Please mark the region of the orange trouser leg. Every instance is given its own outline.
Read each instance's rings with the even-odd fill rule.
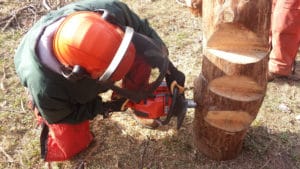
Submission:
[[[48,124],[44,123],[43,130],[41,136],[41,144],[42,156],[44,160],[49,162],[54,161],[61,161],[68,160],[80,152],[86,149],[92,141],[93,137],[89,129],[89,121],[87,120],[77,124]]]
[[[269,69],[270,72],[282,75],[289,75],[292,69],[293,63],[297,54],[297,49],[298,51],[300,40],[300,9],[294,8],[292,6],[288,6],[291,1],[279,0],[275,6],[272,17],[272,24],[271,28],[272,34],[272,49],[270,54]]]

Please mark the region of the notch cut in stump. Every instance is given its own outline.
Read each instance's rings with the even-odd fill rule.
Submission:
[[[264,95],[264,89],[255,82],[248,77],[244,76],[222,76],[224,77],[217,78],[210,83],[208,87],[210,91],[211,91],[220,96],[232,99],[233,100],[247,101],[251,101],[259,99],[263,97]]]
[[[239,132],[247,129],[250,125],[253,120],[253,117],[246,112],[240,111],[209,111],[204,119],[207,123],[216,128],[218,128],[231,133]]]
[[[243,141],[251,124],[255,119],[263,101],[265,95],[267,84],[267,67],[269,50],[268,41],[270,23],[271,5],[271,1],[261,0],[213,0],[209,1],[203,1],[203,52],[202,69],[199,77],[194,80],[194,99],[198,106],[195,110],[195,117],[193,122],[194,144],[198,150],[210,158],[217,160],[229,160],[237,157],[242,149]]]

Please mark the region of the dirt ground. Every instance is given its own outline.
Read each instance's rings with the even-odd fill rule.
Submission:
[[[300,83],[291,80],[277,79],[268,84],[268,89],[262,106],[257,117],[251,125],[244,141],[242,151],[236,159],[225,161],[215,161],[208,158],[195,148],[193,142],[193,133],[192,128],[194,113],[193,109],[189,109],[181,129],[177,131],[175,119],[168,125],[155,130],[144,128],[133,119],[130,112],[116,112],[108,119],[103,119],[99,116],[91,122],[91,129],[95,135],[95,139],[89,148],[69,161],[58,163],[52,163],[52,168],[59,169],[79,168],[83,164],[90,169],[205,169],[300,169]],[[34,22],[43,14],[47,12],[39,0],[28,0],[24,1],[14,0],[0,0],[0,109],[0,168],[16,169],[47,168],[47,164],[40,159],[39,146],[39,129],[36,124],[33,114],[26,108],[26,95],[14,70],[13,59],[15,50],[22,37]],[[170,58],[178,68],[186,74],[186,98],[193,98],[193,81],[201,73],[202,50],[201,46],[202,34],[201,18],[192,16],[188,9],[181,5],[175,0],[170,1],[162,0],[122,0],[142,18],[147,18],[149,22],[157,31],[168,46]],[[56,6],[58,1],[51,1],[51,7]],[[103,94],[104,99],[108,97],[110,93]],[[300,66],[300,59],[298,54],[297,61]],[[296,71],[300,71],[298,66]]]

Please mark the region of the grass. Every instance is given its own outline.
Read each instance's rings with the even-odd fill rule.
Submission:
[[[236,159],[225,161],[215,161],[208,158],[195,149],[192,140],[193,134],[192,127],[194,111],[190,109],[180,131],[175,130],[176,121],[172,121],[169,125],[161,127],[157,130],[146,129],[139,125],[131,116],[130,112],[123,113],[119,112],[114,113],[110,119],[103,119],[98,117],[92,121],[91,128],[95,135],[95,140],[89,148],[71,160],[61,163],[53,163],[52,167],[56,169],[74,168],[85,160],[87,169],[113,169],[117,168],[126,169],[207,169],[295,169],[300,168],[300,122],[294,118],[300,114],[300,83],[295,81],[277,79],[269,84],[266,96],[257,117],[250,128],[244,141],[242,152]],[[46,168],[45,163],[40,159],[39,148],[39,135],[40,129],[36,127],[34,116],[26,107],[26,95],[15,73],[13,62],[14,51],[23,35],[30,26],[30,21],[28,25],[22,25],[18,27],[15,23],[4,32],[0,32],[0,78],[4,78],[4,89],[0,89],[0,168],[24,169],[31,168]],[[154,0],[124,0],[131,8],[143,18],[147,18],[149,22],[158,32],[169,48],[170,58],[178,68],[186,74],[187,98],[193,98],[193,80],[201,73],[201,28],[201,18],[194,18],[187,9],[181,6],[174,1]],[[1,6],[0,18],[7,16],[14,10],[29,4],[38,4],[39,1],[29,0],[20,2],[16,0],[0,0]],[[25,22],[28,16],[24,14],[18,18]],[[289,111],[283,111],[278,106],[285,105]],[[40,9],[38,14],[45,13],[45,10]]]

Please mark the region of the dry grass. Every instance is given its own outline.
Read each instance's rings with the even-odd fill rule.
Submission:
[[[189,110],[181,130],[175,131],[175,120],[168,125],[155,130],[143,128],[131,117],[130,112],[125,113],[117,112],[109,119],[104,120],[99,117],[93,120],[91,128],[96,137],[93,143],[88,149],[69,161],[62,163],[52,163],[53,168],[74,168],[82,162],[86,162],[86,168],[95,169],[112,169],[116,168],[129,169],[142,169],[146,168],[153,169],[262,169],[293,169],[300,168],[300,121],[295,119],[300,113],[300,83],[279,79],[269,84],[266,97],[258,115],[250,128],[243,145],[243,150],[237,158],[233,160],[219,162],[211,160],[195,150],[192,141],[192,133],[193,111]],[[32,11],[24,11],[24,15],[17,17],[25,19],[19,25],[14,22],[5,31],[0,33],[0,77],[1,81],[0,100],[0,168],[46,168],[44,162],[40,160],[39,149],[39,129],[35,127],[35,121],[31,112],[25,108],[26,100],[24,91],[17,78],[14,70],[13,59],[14,51],[26,29],[31,25],[32,15],[25,16]],[[193,81],[199,74],[201,69],[201,18],[194,18],[187,9],[181,6],[174,1],[158,0],[124,0],[131,8],[143,18],[147,18],[151,24],[156,29],[168,46],[170,51],[170,57],[174,64],[186,74],[187,78],[186,85],[188,89],[186,96],[192,99]],[[0,20],[15,10],[29,4],[36,4],[40,1],[32,1],[0,0]],[[45,12],[40,5],[35,5],[38,7],[37,16]]]

